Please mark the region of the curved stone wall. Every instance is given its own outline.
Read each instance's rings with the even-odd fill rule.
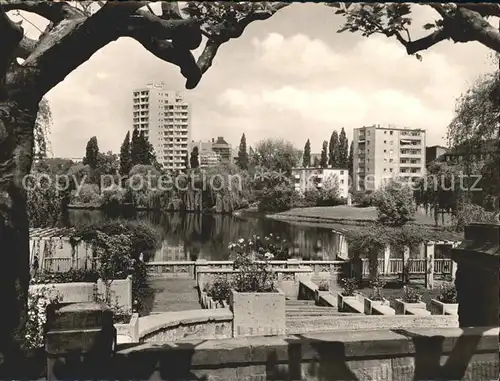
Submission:
[[[172,342],[185,339],[223,339],[232,337],[232,331],[233,313],[228,309],[224,308],[222,309],[211,309],[170,312],[142,317],[140,318],[139,327],[139,342]]]

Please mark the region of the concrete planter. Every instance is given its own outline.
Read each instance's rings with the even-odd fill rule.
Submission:
[[[436,299],[431,299],[430,308],[431,314],[436,315],[458,315],[458,303],[444,303]]]
[[[358,302],[359,302],[358,298],[356,295],[348,296],[343,296],[341,292],[337,292],[337,299],[338,311],[341,312],[350,312],[349,309],[346,304],[349,302],[351,302],[354,304]]]
[[[233,321],[233,337],[273,335],[284,335],[286,331],[285,320],[285,295],[279,288],[276,292],[268,293],[254,293],[238,292],[232,289],[229,303],[234,316]]]
[[[426,304],[423,302],[419,302],[413,303],[405,302],[401,299],[396,299],[394,302],[394,308],[396,312],[396,314],[400,315],[404,315],[408,314],[407,310],[410,309],[419,309],[426,310]]]
[[[117,331],[117,344],[128,343],[135,343],[139,342],[139,317],[138,313],[132,314],[130,322],[126,324],[113,324]]]
[[[321,296],[331,295],[329,291],[325,291],[315,290],[315,303],[318,304],[319,304]]]
[[[364,301],[364,313],[367,315],[372,315],[373,313],[373,307],[376,306],[382,306],[391,308],[390,307],[390,303],[387,299],[381,300],[372,300],[365,296]]]

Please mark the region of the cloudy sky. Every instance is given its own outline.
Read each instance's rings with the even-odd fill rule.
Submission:
[[[407,56],[402,46],[394,40],[376,36],[366,38],[349,33],[335,33],[343,19],[333,14],[333,10],[319,4],[292,4],[268,20],[251,24],[240,39],[228,42],[220,49],[213,66],[206,74],[197,88],[185,93],[192,106],[192,137],[196,140],[222,136],[235,147],[244,131],[250,145],[263,138],[276,137],[287,139],[302,149],[306,140],[310,137],[313,152],[319,152],[323,140],[327,140],[333,131],[345,127],[349,138],[354,128],[370,124],[394,124],[428,129],[427,145],[443,144],[447,126],[453,115],[455,100],[480,75],[493,70],[492,54],[479,43],[457,44],[443,42],[422,53],[423,61]],[[131,128],[132,90],[152,80],[162,80],[170,89],[183,90],[184,80],[177,68],[158,59],[133,40],[124,37],[102,49],[48,94],[53,114],[53,124],[50,138],[54,157],[83,157],[87,140],[92,136],[97,135],[101,151],[111,150],[117,152],[127,130]],[[414,5],[413,39],[424,34],[421,25],[434,19],[434,11],[424,6]]]

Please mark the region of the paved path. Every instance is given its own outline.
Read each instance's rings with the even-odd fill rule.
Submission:
[[[191,279],[154,279],[149,281],[149,285],[154,291],[154,299],[151,313],[156,313],[169,312],[201,309],[202,307],[199,303],[197,291],[195,287],[195,281]]]

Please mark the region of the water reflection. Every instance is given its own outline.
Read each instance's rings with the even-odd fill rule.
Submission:
[[[290,243],[293,256],[298,258],[309,259],[335,259],[335,255],[339,242],[339,237],[329,229],[293,225],[280,221],[269,220],[263,217],[249,216],[242,217],[204,214],[158,214],[141,212],[130,218],[149,221],[160,229],[162,237],[162,243],[152,259],[156,261],[205,259],[210,260],[226,260],[229,256],[228,244],[240,238],[249,238],[253,235],[264,236],[271,233],[285,239]],[[73,226],[93,222],[104,221],[110,218],[100,211],[69,211],[69,224]]]

